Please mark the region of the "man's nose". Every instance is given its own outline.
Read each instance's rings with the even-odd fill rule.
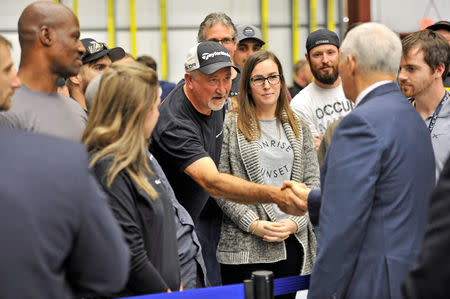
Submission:
[[[407,76],[406,77],[406,73],[403,69],[399,69],[398,75],[398,79],[399,81],[403,81],[406,80]]]
[[[21,81],[19,77],[17,75],[17,71],[15,67],[13,67],[12,71],[13,73],[12,75],[13,79],[12,77],[11,87],[15,89],[15,88],[19,88],[21,85]]]
[[[82,55],[86,52],[85,48],[80,40],[78,40],[78,50],[81,54]]]

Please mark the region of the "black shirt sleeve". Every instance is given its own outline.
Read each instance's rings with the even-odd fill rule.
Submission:
[[[157,147],[159,147],[160,151],[164,153],[178,171],[183,172],[187,166],[201,158],[209,156],[205,149],[204,145],[201,139],[202,134],[196,127],[191,124],[185,123],[172,123],[164,129],[159,135],[157,142]]]

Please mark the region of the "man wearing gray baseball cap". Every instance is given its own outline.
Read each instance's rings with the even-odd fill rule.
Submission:
[[[223,134],[223,124],[225,113],[223,108],[231,87],[231,69],[240,70],[232,64],[230,55],[226,48],[217,42],[207,41],[196,45],[189,51],[185,63],[185,77],[166,98],[161,105],[159,120],[152,134],[150,150],[162,167],[171,185],[180,204],[184,206],[193,219],[201,242],[200,234],[216,233],[203,226],[199,227],[199,217],[210,195],[243,203],[277,203],[283,211],[290,214],[303,215],[306,211],[306,206],[288,189],[282,191],[280,187],[271,186],[253,183],[228,174],[218,172],[217,167],[219,163],[222,146]],[[204,256],[205,260],[215,258],[215,256]],[[210,239],[215,237],[210,235]]]
[[[247,59],[251,54],[260,50],[265,43],[262,38],[261,31],[256,27],[252,25],[248,24],[249,25],[239,25],[236,27],[238,34],[238,44],[233,56],[233,60],[236,65],[243,68],[244,64]]]

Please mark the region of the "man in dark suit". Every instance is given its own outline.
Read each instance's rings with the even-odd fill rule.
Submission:
[[[440,178],[430,200],[429,221],[422,246],[417,265],[411,270],[402,286],[402,291],[404,298],[425,298],[442,299],[450,297],[450,254],[450,219],[448,211],[450,210],[450,159],[448,159],[440,176]]]
[[[401,298],[400,285],[408,270],[416,261],[426,226],[428,201],[435,182],[434,159],[430,136],[422,118],[402,94],[394,82],[399,65],[402,49],[400,40],[397,35],[385,26],[377,23],[368,23],[358,26],[349,32],[340,49],[339,72],[341,76],[346,97],[355,103],[355,109],[342,120],[336,130],[330,147],[321,170],[321,190],[307,191],[310,216],[314,218],[320,206],[318,226],[316,230],[318,241],[318,254],[312,273],[308,298]]]
[[[107,205],[106,200],[89,171],[87,153],[82,145],[53,137],[32,134],[16,129],[0,128],[0,280],[1,298],[71,298],[77,295],[111,293],[121,290],[127,281],[129,260],[129,252],[120,230]],[[0,110],[8,110],[13,91],[21,85],[10,56],[10,42],[0,35]]]

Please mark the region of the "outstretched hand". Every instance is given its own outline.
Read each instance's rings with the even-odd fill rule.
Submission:
[[[283,185],[281,189],[283,190],[287,188],[290,188],[296,196],[300,198],[302,201],[307,202],[307,199],[309,195],[310,189],[303,183],[301,183],[293,181],[284,181]]]
[[[292,215],[303,216],[307,211],[307,198],[300,196],[301,192],[299,191],[307,187],[304,184],[291,181],[285,181],[281,189],[281,196],[282,197],[278,198],[277,204],[282,211],[288,214]]]

